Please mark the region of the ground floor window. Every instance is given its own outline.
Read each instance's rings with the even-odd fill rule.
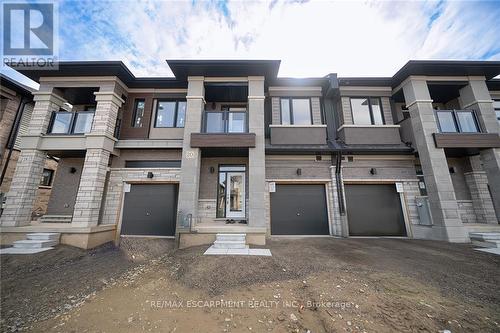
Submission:
[[[245,203],[246,199],[245,188],[245,177],[246,167],[243,165],[220,165],[219,169],[217,189],[217,205],[216,218],[245,218]]]

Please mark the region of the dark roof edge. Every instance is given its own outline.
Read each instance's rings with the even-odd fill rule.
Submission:
[[[392,83],[392,77],[339,77],[338,80],[340,86],[384,86],[391,87]]]
[[[31,97],[32,99],[32,94],[34,90],[15,80],[5,75],[0,73],[0,77],[1,85],[6,87],[26,97]]]

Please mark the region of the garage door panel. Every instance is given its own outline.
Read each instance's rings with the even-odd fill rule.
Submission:
[[[329,233],[325,189],[324,185],[276,185],[276,192],[271,193],[271,233],[275,235],[328,235]]]
[[[399,195],[396,191],[395,185],[345,185],[347,212],[349,223],[349,234],[352,236],[406,236],[406,229]]]
[[[121,234],[126,235],[170,236],[175,235],[175,228],[177,201],[177,185],[173,184],[138,185],[131,185],[131,191],[125,194],[122,222]]]

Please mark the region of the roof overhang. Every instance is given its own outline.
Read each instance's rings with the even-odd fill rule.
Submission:
[[[167,63],[177,79],[186,81],[188,76],[222,77],[235,77],[258,76],[265,76],[266,80],[273,79],[277,76],[280,64],[280,60],[167,60]]]
[[[136,78],[123,62],[119,61],[69,61],[67,62],[58,62],[58,70],[49,69],[45,70],[41,69],[35,69],[29,66],[21,64],[10,63],[9,66],[34,81],[39,82],[41,77],[67,77],[90,76],[116,76],[130,88],[183,88],[187,86],[187,83],[172,77],[152,77]]]
[[[338,79],[340,86],[371,86],[369,87],[378,86],[385,86],[390,87],[392,83],[392,77],[342,77]]]
[[[436,60],[409,60],[392,78],[392,87],[394,88],[398,86],[408,77],[412,75],[433,76],[484,76],[486,80],[490,80],[500,74],[500,61],[458,61]]]
[[[1,86],[5,87],[18,93],[26,97],[32,97],[32,89],[22,84],[3,74],[0,74],[0,82]]]

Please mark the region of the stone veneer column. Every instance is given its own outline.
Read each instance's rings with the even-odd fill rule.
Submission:
[[[486,173],[482,168],[480,158],[480,156],[472,156],[468,158],[471,166],[471,171],[464,173],[465,179],[470,192],[477,221],[480,223],[498,224],[493,204],[488,188],[488,179]]]
[[[72,226],[81,227],[96,226],[99,222],[99,216],[105,184],[110,154],[113,149],[114,138],[113,138],[117,115],[120,107],[124,101],[121,98],[112,88],[111,91],[100,91],[95,93],[97,104],[91,132],[87,136],[87,149],[79,186],[74,208],[72,222]]]
[[[256,133],[256,144],[255,148],[249,148],[248,164],[249,186],[248,210],[249,226],[257,226],[261,227],[266,226],[265,205],[265,155],[264,116],[264,77],[248,77],[248,88],[249,93],[248,100],[248,105],[249,133]]]
[[[410,112],[411,122],[420,159],[427,187],[430,207],[434,223],[432,237],[436,239],[447,240],[451,242],[468,242],[469,240],[464,227],[459,216],[456,198],[445,154],[443,149],[437,148],[435,146],[432,134],[438,132],[437,124],[435,118],[431,99],[425,78],[421,77],[410,77],[403,87],[406,104]]]
[[[184,225],[181,219],[185,217],[189,214],[192,214],[194,224],[197,219],[197,215],[199,191],[200,166],[201,162],[201,150],[198,148],[191,148],[191,133],[199,133],[201,130],[201,121],[205,103],[204,98],[204,77],[198,77],[190,76],[188,80],[187,107],[186,114],[183,138],[182,163],[182,170],[179,188],[178,203],[178,216],[181,218],[177,220],[176,234],[181,230]]]
[[[496,118],[493,106],[493,101],[489,93],[484,77],[469,77],[469,84],[460,90],[460,98],[461,106],[465,109],[474,109],[476,113],[483,132],[500,134],[500,126]],[[486,173],[488,180],[489,188],[496,213],[497,224],[500,219],[500,148],[481,149],[481,159],[483,163],[483,168]]]
[[[61,105],[65,102],[63,98],[51,92],[34,93],[34,98],[35,104],[30,122],[28,126],[27,135],[35,139],[34,148],[26,149],[22,149],[17,163],[16,168],[1,219],[1,226],[19,226],[28,225],[31,221],[31,215],[42,173],[47,153],[36,149],[36,138],[46,133],[50,120],[53,111],[58,111]]]

